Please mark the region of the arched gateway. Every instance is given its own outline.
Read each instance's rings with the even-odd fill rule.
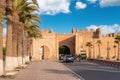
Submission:
[[[98,45],[96,44],[97,40],[101,40],[102,44],[103,44],[105,45],[101,45],[101,55],[104,59],[106,56],[106,49],[105,51],[107,44],[107,42],[110,41],[111,50],[110,53],[111,54],[110,57],[114,56],[114,49],[112,49],[112,47],[114,44],[114,39],[115,35],[112,34],[111,36],[102,37],[100,29],[95,30],[97,31],[89,30],[91,31],[85,30],[87,31],[80,30],[82,31],[75,30],[73,29],[71,34],[59,34],[55,33],[50,30],[51,31],[45,30],[47,31],[42,30],[41,32],[42,36],[42,38],[37,39],[33,39],[33,52],[32,59],[35,60],[59,60],[59,58],[60,48],[62,47],[66,48],[66,50],[69,54],[78,55],[76,54],[81,54],[81,51],[85,50],[87,52],[85,52],[88,56],[89,50],[88,52],[88,47],[86,45],[87,42],[92,42],[90,43],[94,44],[94,50],[92,46],[91,50],[92,48],[91,53],[95,58],[97,58],[98,54]],[[65,51],[64,53],[66,53]]]
[[[60,46],[59,49],[59,55],[62,54],[66,55],[67,54],[71,54],[71,52],[69,48],[70,47],[64,46]]]
[[[49,59],[50,54],[50,50],[48,46],[43,45],[43,47],[42,45],[39,49],[40,60],[45,60]]]
[[[59,48],[65,46],[63,47],[67,47],[69,51],[68,50],[69,54],[75,54],[75,41],[74,43],[75,39],[75,36],[70,34],[66,34],[62,35],[64,34],[59,34],[48,32],[42,32],[42,38],[36,39],[33,40],[33,59],[38,60],[58,60],[59,58]]]

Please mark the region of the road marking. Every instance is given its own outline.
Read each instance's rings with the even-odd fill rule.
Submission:
[[[69,69],[78,79],[79,80],[86,80],[84,78],[76,73],[70,69]]]
[[[120,71],[116,70],[112,70],[102,69],[96,69],[88,68],[80,67],[81,70],[89,70],[93,71],[91,70],[96,71],[102,71],[111,72],[115,72],[120,73]]]
[[[75,75],[76,78],[77,76],[77,80],[86,80],[84,78],[76,73],[72,70],[68,68],[68,67],[61,63],[64,67],[68,69],[73,75]]]

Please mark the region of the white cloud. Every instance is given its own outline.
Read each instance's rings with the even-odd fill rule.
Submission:
[[[100,4],[99,2],[100,6],[100,7],[104,7],[113,6],[120,6],[120,0],[100,0]]]
[[[86,29],[90,29],[88,30],[93,29],[95,31],[98,27],[99,29],[99,27],[95,25],[91,25],[86,27],[88,28]]]
[[[38,4],[40,8],[40,14],[53,15],[55,15],[59,13],[63,13],[67,14],[71,12],[69,9],[70,5],[70,0],[37,0],[38,2]]]
[[[86,0],[91,3],[94,3],[98,0]]]
[[[8,28],[3,28],[3,37],[6,37],[7,29]]]
[[[96,30],[97,28],[101,28],[102,34],[117,33],[120,32],[120,25],[116,24],[112,25],[91,25],[86,28],[88,29],[92,29]]]
[[[84,9],[88,6],[86,4],[78,1],[77,3],[76,1],[76,4],[75,8],[78,9]]]

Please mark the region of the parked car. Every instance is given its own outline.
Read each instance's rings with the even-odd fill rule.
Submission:
[[[63,62],[74,62],[74,58],[73,55],[65,55],[63,58]]]

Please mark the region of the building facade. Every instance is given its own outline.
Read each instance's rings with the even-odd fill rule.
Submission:
[[[86,55],[87,53],[87,56],[91,55],[91,58],[98,58],[99,54],[102,54],[101,55],[101,59],[106,59],[108,57],[111,59],[115,58],[116,55],[117,57],[117,44],[114,43],[116,34],[112,33],[113,34],[108,34],[103,36],[100,29],[97,29],[95,32],[93,29],[84,31],[85,30],[80,30],[80,31],[73,29],[72,28],[72,33],[70,34],[61,34],[55,33],[51,30],[44,30],[46,31],[42,30],[41,32],[42,36],[42,38],[37,39],[33,39],[33,50],[32,55],[34,60],[59,60],[59,48],[63,46],[65,46],[70,49],[70,54],[78,55],[82,53],[83,49],[85,52]],[[90,54],[89,55],[89,50],[87,46],[86,45],[87,42],[91,42],[93,46],[92,45],[91,50]],[[98,47],[97,41],[100,40],[101,42],[100,47]],[[112,46],[116,45],[116,48]],[[98,52],[100,51],[100,53]]]

